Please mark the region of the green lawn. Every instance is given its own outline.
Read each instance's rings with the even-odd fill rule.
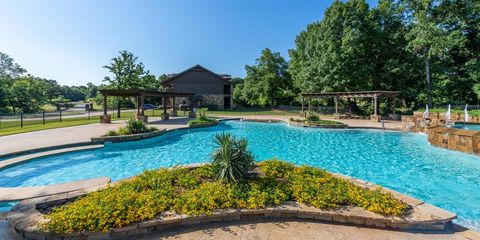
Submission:
[[[68,118],[63,118],[61,123],[58,118],[56,119],[47,119],[45,125],[41,119],[30,120],[24,119],[23,129],[20,125],[20,120],[12,121],[1,121],[0,126],[0,136],[4,136],[9,135],[29,132],[50,129],[95,123],[99,123],[99,116],[91,116],[90,121],[87,117],[83,116],[82,117]],[[208,111],[207,115],[212,116],[218,116],[225,115],[230,116],[263,115],[292,115],[290,116],[298,115],[298,112],[292,111],[286,111],[267,109],[241,107],[233,110],[216,110]],[[135,112],[131,111],[128,112],[124,111],[121,112],[121,117],[117,118],[116,112],[108,111],[108,114],[112,115],[112,121],[119,120],[125,120],[135,116]],[[160,110],[146,110],[145,114],[151,117],[153,116],[158,117],[163,112]],[[188,116],[188,111],[178,111],[178,116]]]

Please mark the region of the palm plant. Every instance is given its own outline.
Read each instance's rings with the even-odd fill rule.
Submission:
[[[235,182],[247,179],[249,170],[251,170],[254,165],[254,158],[252,153],[247,149],[248,143],[244,138],[236,140],[231,134],[223,133],[215,135],[214,139],[218,147],[212,154],[212,165],[218,179],[220,179],[229,182]]]

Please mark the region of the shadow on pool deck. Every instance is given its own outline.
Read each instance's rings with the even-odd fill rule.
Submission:
[[[376,228],[368,228],[350,225],[294,220],[266,220],[262,221],[244,221],[225,223],[210,224],[191,227],[181,227],[163,232],[154,232],[133,238],[123,238],[128,239],[155,240],[158,239],[273,239],[321,239],[342,240],[351,239],[360,240],[407,239],[411,240],[430,239],[448,240],[453,239],[459,240],[474,239],[478,239],[479,235],[469,235],[466,228],[458,227],[445,231],[400,231]]]

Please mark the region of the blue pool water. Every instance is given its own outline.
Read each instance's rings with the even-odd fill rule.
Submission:
[[[171,132],[159,137],[142,141],[114,144],[110,144],[101,149],[70,153],[43,158],[0,171],[0,187],[27,186],[45,185],[104,176],[117,180],[135,175],[145,170],[182,164],[195,163],[208,161],[214,146],[212,139],[216,133],[228,132],[240,137],[246,137],[249,141],[250,147],[258,161],[275,157],[297,164],[308,164],[373,182],[426,201],[437,206],[447,209],[460,215],[457,223],[480,230],[480,157],[438,148],[428,145],[425,135],[375,130],[334,130],[293,127],[282,123],[259,123],[230,121],[221,123],[216,127]]]
[[[480,124],[463,123],[455,123],[453,127],[461,129],[470,130],[475,130],[480,131]]]

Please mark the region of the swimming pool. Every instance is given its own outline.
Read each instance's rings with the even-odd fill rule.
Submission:
[[[156,138],[142,141],[113,144],[107,144],[104,148],[46,157],[9,168],[0,171],[0,187],[27,186],[44,185],[104,176],[117,180],[135,175],[147,169],[208,161],[210,154],[215,146],[212,140],[214,134],[228,132],[240,137],[246,137],[249,141],[250,147],[258,161],[275,157],[298,164],[306,164],[324,168],[328,170],[367,180],[415,197],[458,214],[458,223],[476,229],[480,229],[480,158],[476,156],[434,147],[428,144],[425,136],[417,134],[376,130],[337,130],[294,127],[281,123],[261,123],[228,121],[221,122],[218,126],[207,128],[182,130],[171,132]]]
[[[452,126],[455,128],[463,129],[468,130],[475,130],[480,131],[480,124],[472,123],[456,123]]]

